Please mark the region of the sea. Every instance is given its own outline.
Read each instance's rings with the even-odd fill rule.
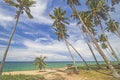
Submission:
[[[5,62],[4,69],[3,67],[3,72],[17,71],[23,71],[32,70],[36,70],[35,65],[34,67],[34,62]],[[73,62],[71,61],[50,61],[46,62],[47,66],[45,67],[49,69],[54,68],[61,68],[67,66],[69,64],[73,64]],[[84,63],[80,61],[78,61],[76,62],[77,66],[84,66]],[[93,61],[87,61],[88,64],[97,64]],[[98,63],[102,63],[101,64],[105,62],[101,61]]]

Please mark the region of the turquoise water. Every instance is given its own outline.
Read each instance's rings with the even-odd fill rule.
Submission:
[[[5,72],[13,71],[17,71],[30,70],[35,70],[34,63],[32,62],[6,62],[4,66],[3,72],[4,71]],[[69,62],[62,61],[64,62],[60,61],[58,62],[46,62],[47,66],[47,68],[59,68],[64,67],[68,64],[72,64],[73,63],[69,61]],[[77,66],[85,65],[82,63],[82,62],[77,62]],[[95,62],[93,61],[90,61],[86,63],[90,64],[95,64]],[[101,62],[99,63],[104,63],[102,62]]]

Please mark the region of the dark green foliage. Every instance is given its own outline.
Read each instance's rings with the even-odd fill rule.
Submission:
[[[36,68],[38,66],[40,70],[47,68],[46,67],[45,59],[48,57],[45,56],[39,56],[41,57],[36,57],[34,61],[34,64]]]
[[[56,34],[59,41],[70,36],[67,34],[67,30],[66,25],[70,24],[69,23],[68,21],[70,20],[64,16],[66,16],[66,11],[61,9],[62,8],[55,8],[53,12],[55,13],[49,15],[51,18],[52,19],[54,20],[53,25],[52,25],[55,32],[54,33]]]
[[[104,49],[108,48],[106,44],[104,42],[103,44],[102,42],[101,47]]]
[[[102,42],[106,42],[107,40],[107,39],[106,35],[102,34],[101,34],[99,38],[99,41]]]
[[[101,68],[98,68],[96,64],[89,64],[90,69],[93,70],[97,70]],[[120,64],[119,66],[118,62],[111,62],[111,63],[116,69],[120,69]],[[86,66],[82,65],[83,66],[79,66],[77,67],[79,71],[82,70],[88,70]],[[101,64],[100,65],[102,70],[107,69],[107,65],[103,63]],[[74,71],[74,67],[73,67],[66,69],[66,72],[71,72],[69,71],[73,72]]]
[[[110,20],[107,22],[107,26],[109,26],[105,29],[109,32],[113,32],[114,33],[118,30],[119,26],[119,23],[114,21],[115,20]]]
[[[13,0],[4,0],[7,4],[14,7],[18,9],[16,12],[16,14],[15,18],[18,18],[18,13],[21,12],[22,15],[23,13],[24,11],[31,20],[33,17],[31,14],[30,7],[34,5],[36,2],[32,0],[17,0],[16,2]],[[21,10],[22,11],[20,11],[20,10]]]
[[[81,5],[80,2],[80,0],[66,0],[68,5],[70,5],[72,8],[75,4],[76,6]]]

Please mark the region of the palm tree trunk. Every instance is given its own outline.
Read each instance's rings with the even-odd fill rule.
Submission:
[[[80,27],[79,25],[79,30],[80,30],[84,38],[84,39],[88,46],[94,58],[96,63],[97,63],[98,68],[101,69],[99,62],[98,62],[96,57],[92,49],[91,45],[90,45],[88,40],[86,40],[87,33],[86,36],[85,36],[83,32],[80,28]]]
[[[66,38],[65,40],[65,36],[63,32],[62,30],[62,32],[63,38],[68,50],[73,61],[73,65],[74,63],[76,73],[78,73],[78,71],[76,63],[74,58],[71,52],[68,44]]]
[[[114,57],[110,54],[111,52],[110,53],[108,49],[105,49],[107,53],[108,53],[112,60],[113,59],[115,61]]]
[[[98,44],[96,40],[92,34],[87,27],[82,19],[79,15],[77,10],[74,5],[74,8],[77,13],[77,15],[82,24],[87,32],[90,36],[98,50],[100,54],[103,58],[105,62],[108,66],[111,71],[113,76],[117,78],[119,78],[120,76],[114,68],[110,63],[110,62],[102,50]]]
[[[88,33],[95,44],[100,54],[103,58],[105,62],[108,66],[112,73],[114,77],[119,78],[120,76],[114,68],[110,63],[110,61],[109,61],[104,53],[98,44],[96,40],[89,30],[88,29],[81,17],[77,14],[81,22]]]
[[[113,49],[108,39],[107,38],[102,25],[100,20],[98,16],[97,16],[99,23],[100,21],[100,26],[103,34],[104,34],[106,39],[108,40],[106,41],[109,47],[112,51],[112,54],[116,59],[119,63],[120,65],[120,59],[119,58]]]
[[[120,64],[120,60],[116,53],[115,52],[110,44],[110,42],[108,40],[107,43],[112,51],[112,55],[115,57],[119,64]]]
[[[110,62],[107,58],[103,51],[102,50],[99,46],[96,40],[89,30],[88,29],[87,27],[80,16],[78,15],[80,20],[82,23],[84,27],[92,39],[96,46],[99,52],[103,58],[105,62],[108,66],[112,73],[114,77],[119,78],[120,76],[114,68],[110,63]]]
[[[81,55],[75,48],[72,44],[67,41],[67,42],[74,50],[79,56],[85,64],[87,67],[87,69],[91,69],[90,68],[87,63]]]
[[[98,62],[96,57],[93,51],[91,46],[87,40],[86,41],[86,42],[94,58],[96,62],[99,69],[101,69],[99,62]]]
[[[76,72],[78,73],[78,71],[76,63],[74,58],[71,52],[66,39],[64,37],[64,40],[68,50],[73,61],[73,63],[75,67]]]
[[[7,46],[5,50],[5,52],[3,58],[1,62],[0,69],[0,75],[2,75],[2,71],[4,66],[5,60],[9,49],[11,41],[16,30],[16,29],[19,19],[21,11],[21,8],[18,14],[16,22],[12,30],[12,32],[9,39]]]

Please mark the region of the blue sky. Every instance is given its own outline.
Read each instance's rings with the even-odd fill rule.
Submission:
[[[66,4],[63,0],[35,0],[36,2],[35,6],[33,7],[31,7],[31,12],[34,17],[34,18],[30,20],[26,15],[27,14],[22,14],[20,17],[19,23],[16,30],[15,34],[11,43],[11,46],[8,53],[6,61],[32,61],[36,58],[34,57],[38,57],[41,55],[49,57],[46,59],[49,61],[62,61],[60,60],[66,61],[71,60],[71,58],[63,41],[58,42],[56,38],[56,35],[54,35],[51,26],[53,22],[54,21],[49,18],[49,13],[52,13],[54,7],[61,7],[66,10],[68,14],[71,14],[71,9]],[[12,29],[15,23],[15,19],[14,18],[16,9],[12,7],[7,5],[1,0],[0,3],[0,45],[0,62],[2,59],[2,57],[8,40]],[[86,44],[83,40],[83,37],[81,37],[80,33],[77,27],[75,22],[71,22],[69,26],[68,33],[70,36],[68,39],[76,48],[82,55],[85,59],[85,60],[89,60],[93,61],[94,60]],[[109,37],[110,41],[114,48],[116,52],[119,52],[120,41],[116,36],[112,35],[109,33],[107,33]],[[114,19],[120,21],[120,12],[119,5],[116,6],[116,12],[114,13],[110,13]],[[81,60],[74,52],[72,49],[72,52],[76,60]],[[103,60],[102,59],[95,49],[94,50],[98,59],[101,60]],[[86,9],[86,8],[83,4],[81,8],[82,10]]]

